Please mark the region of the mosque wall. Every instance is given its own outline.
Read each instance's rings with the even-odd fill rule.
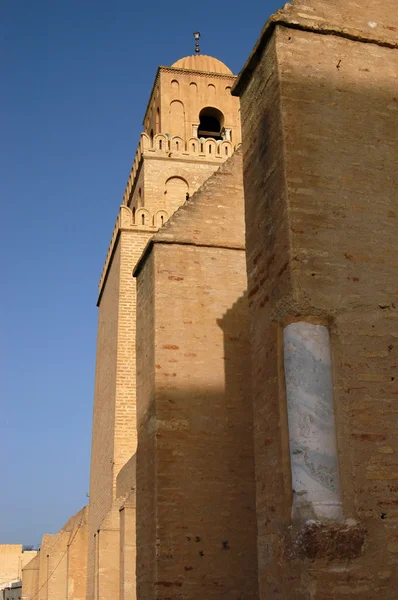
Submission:
[[[43,534],[40,550],[36,556],[22,570],[22,600],[46,600],[60,598],[67,600],[84,600],[86,591],[87,555],[87,523],[88,507],[86,506],[68,520],[62,529],[55,534]]]
[[[394,249],[398,233],[395,215],[397,176],[396,142],[397,138],[396,99],[397,50],[382,43],[350,39],[331,26],[329,36],[303,29],[279,25],[265,34],[262,49],[256,53],[241,89],[247,237],[247,261],[252,328],[253,385],[256,462],[260,598],[328,600],[336,597],[395,598],[397,585],[396,505],[396,461],[397,433],[394,400],[396,390],[394,325],[397,315],[395,299],[398,282]],[[316,514],[303,519],[291,512],[297,490],[292,487],[285,379],[291,371],[284,372],[283,328],[293,321],[326,327],[330,337],[338,467],[340,474],[342,514],[325,519]],[[322,480],[321,461],[308,447],[301,463],[314,480]],[[320,395],[316,404],[321,411],[324,387],[312,384],[296,391],[296,403],[310,402],[314,394]],[[321,364],[309,326],[306,330],[314,349],[302,365],[301,382],[307,377],[309,365]],[[311,427],[311,412],[305,408],[300,418]],[[319,3],[322,18],[326,22],[324,5]],[[314,24],[319,15],[314,1]],[[297,349],[297,340],[289,346]]]
[[[255,505],[249,346],[245,262],[243,242],[243,193],[240,155],[236,154],[219,169],[193,197],[155,236],[152,247],[138,265],[137,339],[138,357],[137,401],[138,423],[137,477],[137,589],[139,598],[217,598],[236,597],[257,598]]]
[[[334,600],[339,597],[394,600],[398,586],[396,424],[396,276],[397,107],[396,90],[398,22],[393,0],[361,4],[349,1],[295,0],[270,19],[235,88],[242,102],[246,246],[245,250],[241,154],[234,151],[241,140],[239,100],[230,93],[236,79],[222,63],[218,74],[179,67],[214,59],[194,56],[158,70],[140,141],[109,245],[99,288],[99,309],[89,513],[84,508],[56,534],[43,536],[40,554],[24,570],[23,600],[97,600],[244,599]],[[206,116],[217,121],[221,140],[204,139],[200,111],[207,106]]]
[[[32,600],[38,596],[39,582],[40,557],[37,553],[36,556],[29,561],[24,567],[22,573],[22,600]]]

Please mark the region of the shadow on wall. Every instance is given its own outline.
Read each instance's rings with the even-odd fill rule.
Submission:
[[[149,591],[148,572],[155,572],[157,589],[170,588],[167,594],[174,598],[173,590],[181,597],[199,598],[203,594],[213,599],[230,598],[253,600],[258,599],[257,578],[256,527],[252,408],[250,389],[250,358],[247,299],[244,295],[217,322],[224,335],[225,386],[213,384],[211,371],[208,385],[195,385],[193,372],[192,384],[171,386],[158,391],[155,399],[139,428],[146,433],[139,437],[138,460],[146,471],[146,479],[138,480],[137,493],[138,554],[137,575],[139,593]],[[150,558],[144,545],[152,543],[147,529],[151,529],[156,552]],[[213,367],[220,370],[222,380],[223,366],[219,362]],[[152,496],[152,504],[147,502],[148,496]],[[192,370],[196,364],[192,357]],[[208,361],[210,370],[212,366],[210,357]]]

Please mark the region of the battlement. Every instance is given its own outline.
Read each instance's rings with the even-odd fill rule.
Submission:
[[[129,207],[136,179],[143,157],[149,157],[208,162],[223,164],[231,156],[238,147],[226,140],[218,141],[212,138],[202,139],[193,137],[186,141],[178,136],[170,136],[166,134],[156,134],[152,139],[146,133],[142,133],[140,139],[133,164],[113,231],[108,249],[99,283],[99,298],[101,295],[118,237],[121,230],[131,230],[151,233],[155,233],[171,216],[165,209],[151,211],[144,207],[132,208]]]
[[[236,147],[228,140],[218,141],[212,138],[202,139],[195,137],[190,138],[186,141],[182,138],[178,136],[170,136],[167,134],[155,134],[152,140],[146,133],[142,133],[140,139],[128,181],[125,190],[122,203],[128,206],[134,187],[134,183],[143,157],[176,158],[183,160],[208,161],[221,163],[228,159],[233,153]]]
[[[154,233],[168,220],[169,216],[165,210],[159,210],[154,213],[145,208],[141,208],[133,212],[127,205],[121,205],[114,227],[104,264],[99,283],[99,297],[100,297],[116,244],[120,231],[132,230],[149,233]]]

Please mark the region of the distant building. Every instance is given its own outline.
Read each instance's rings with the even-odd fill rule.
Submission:
[[[21,600],[22,596],[22,582],[20,579],[10,583],[4,587],[0,589],[0,600]]]
[[[0,600],[21,600],[22,596],[22,569],[38,554],[37,550],[24,550],[22,544],[2,544],[0,547]]]
[[[37,550],[23,550],[22,544],[0,544],[0,590],[6,585],[10,585],[13,581],[21,580],[22,576],[22,570],[37,554]]]

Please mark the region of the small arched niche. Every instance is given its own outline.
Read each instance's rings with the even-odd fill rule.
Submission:
[[[178,100],[173,100],[170,105],[170,134],[180,136],[181,138],[185,138],[185,117],[184,106],[182,102]]]
[[[168,219],[168,213],[164,210],[159,210],[155,215],[155,226],[159,228],[163,226],[166,222]]]
[[[175,79],[174,78],[171,82],[171,88],[176,92],[180,91],[179,90],[179,82]]]
[[[152,226],[152,221],[151,216],[148,210],[144,208],[140,208],[136,210],[134,217],[135,225],[148,227],[147,226]]]
[[[189,187],[187,181],[181,177],[176,176],[168,178],[165,184],[165,189],[164,193],[165,203],[165,208],[167,212],[171,215],[185,202],[187,193],[189,193]]]
[[[223,113],[219,110],[213,107],[205,107],[200,111],[199,118],[200,123],[198,129],[198,138],[213,138],[216,140],[222,140],[222,132],[224,124],[224,117]]]

